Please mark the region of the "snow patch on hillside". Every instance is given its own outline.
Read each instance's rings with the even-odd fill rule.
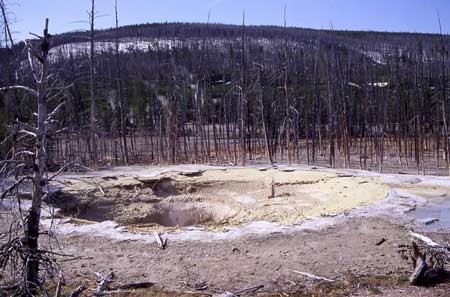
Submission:
[[[221,39],[219,38],[213,39],[191,38],[186,39],[172,38],[173,39],[165,38],[142,39],[136,38],[124,38],[120,39],[118,49],[120,53],[143,52],[162,50],[171,50],[185,47],[190,49],[195,48],[203,48],[204,46],[225,49],[231,45],[241,41],[240,37],[234,38]],[[50,51],[50,54],[53,59],[63,57],[67,58],[71,56],[80,56],[89,54],[90,50],[90,41],[78,42],[69,43],[53,47]],[[273,40],[266,38],[247,38],[246,41],[248,44],[260,46],[266,49],[272,50],[284,45],[285,40],[277,39]],[[112,52],[116,51],[116,41],[96,41],[94,50],[96,54]],[[294,47],[303,48],[305,43],[289,41],[287,45],[291,48]]]

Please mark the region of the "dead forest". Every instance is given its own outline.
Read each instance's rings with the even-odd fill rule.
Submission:
[[[270,27],[246,26],[244,15],[242,26],[214,24],[187,24],[181,23],[147,24],[120,27],[117,11],[115,27],[105,30],[95,30],[95,14],[90,15],[90,30],[50,36],[49,71],[57,80],[49,88],[59,88],[64,103],[48,131],[49,168],[55,170],[70,162],[97,167],[118,165],[196,163],[245,165],[250,162],[281,162],[377,170],[414,170],[418,172],[447,173],[450,166],[449,127],[450,116],[449,65],[449,37],[444,35],[316,30],[285,27]],[[9,159],[19,151],[27,149],[27,142],[16,143],[17,131],[33,119],[35,111],[32,96],[24,90],[1,92],[0,113],[1,159]],[[29,86],[33,79],[23,42],[13,43],[6,27],[2,36],[0,86],[22,85]],[[50,101],[49,106],[54,109],[61,101]]]
[[[76,296],[102,296],[153,288],[211,296],[241,296],[267,288],[267,292],[301,292],[309,282],[292,282],[292,273],[313,282],[337,283],[335,289],[359,290],[363,279],[380,282],[376,287],[404,290],[406,281],[399,278],[409,274],[409,285],[443,284],[449,277],[448,215],[450,191],[447,178],[436,175],[450,175],[450,36],[443,34],[430,34],[320,30],[289,27],[284,10],[284,26],[248,26],[244,11],[241,25],[207,23],[155,23],[121,26],[117,0],[110,29],[97,29],[96,0],[91,0],[86,20],[87,29],[53,35],[52,19],[46,17],[26,41],[15,40],[10,2],[0,0],[0,221],[0,296],[14,291],[15,296]],[[396,259],[398,255],[414,267],[412,276],[407,265]],[[395,174],[379,174],[346,169],[357,169]],[[196,164],[192,166],[150,166]]]

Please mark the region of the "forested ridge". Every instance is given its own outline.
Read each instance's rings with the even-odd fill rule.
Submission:
[[[450,97],[448,76],[450,38],[444,35],[318,30],[283,27],[210,24],[165,23],[126,26],[103,30],[70,32],[51,37],[49,71],[58,77],[65,103],[49,130],[49,165],[57,167],[70,161],[89,166],[177,163],[247,164],[255,161],[295,163],[382,170],[384,165],[394,170],[413,169],[423,172],[447,172],[449,167],[449,143]],[[9,159],[19,148],[13,132],[19,130],[21,123],[32,122],[35,104],[25,91],[1,92],[0,118],[2,139],[2,159]],[[29,85],[32,79],[22,42],[11,48],[1,50],[0,87],[18,84]],[[59,102],[49,102],[52,108]]]

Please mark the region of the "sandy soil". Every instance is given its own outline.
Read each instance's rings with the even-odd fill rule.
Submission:
[[[103,237],[73,235],[64,237],[63,248],[67,253],[80,256],[80,259],[65,264],[66,272],[73,277],[75,283],[89,279],[93,281],[97,279],[93,272],[107,273],[112,270],[117,274],[117,282],[142,281],[155,281],[158,288],[168,291],[195,291],[196,285],[204,283],[208,286],[204,293],[214,294],[234,291],[262,284],[264,288],[259,293],[273,293],[302,294],[313,293],[317,296],[446,296],[450,289],[449,285],[442,285],[432,288],[418,288],[410,287],[405,283],[412,267],[401,259],[397,252],[398,244],[410,242],[405,228],[380,219],[354,219],[344,224],[340,224],[324,230],[289,235],[271,234],[262,237],[248,236],[235,240],[204,242],[185,241],[181,242],[170,242],[167,250],[161,250],[154,244],[148,244],[137,241],[113,241]],[[291,271],[292,270],[307,272],[335,280],[336,283],[317,282]],[[383,244],[376,246],[382,238],[386,240]]]

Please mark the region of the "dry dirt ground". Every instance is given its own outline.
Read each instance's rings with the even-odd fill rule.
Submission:
[[[229,169],[204,167],[191,169],[172,168],[144,170],[125,168],[85,175],[67,175],[58,180],[62,189],[47,202],[59,207],[56,232],[63,252],[75,256],[76,260],[64,259],[62,264],[71,288],[85,282],[93,289],[99,273],[104,275],[112,271],[116,274],[115,284],[143,281],[155,282],[155,289],[131,292],[127,296],[156,296],[215,295],[263,285],[256,293],[245,293],[241,295],[290,296],[450,296],[450,284],[442,284],[428,288],[410,287],[407,280],[413,268],[397,253],[399,244],[410,243],[409,229],[415,226],[406,215],[413,212],[420,201],[437,201],[450,197],[450,182],[444,178],[425,180],[412,176],[386,177],[359,172],[253,168]],[[246,232],[238,236],[227,236],[230,226],[234,228],[253,221],[263,221],[292,226],[304,226],[312,217],[330,220],[325,224],[283,232],[283,228],[268,228],[257,234]],[[154,230],[169,238],[167,249],[159,249],[152,236]],[[189,238],[191,226],[202,228],[200,234],[224,234],[219,241],[205,235]],[[439,233],[423,233],[440,242],[450,242],[449,229]],[[316,281],[297,272],[311,273],[334,281]],[[383,209],[383,201],[393,195],[398,204]],[[112,220],[120,225],[103,225],[96,222]],[[354,215],[339,216],[356,211]],[[380,207],[371,207],[380,203]]]
[[[404,228],[384,220],[359,218],[319,231],[313,231],[290,235],[272,234],[265,236],[245,236],[237,240],[225,240],[208,242],[194,241],[170,242],[166,250],[159,249],[156,244],[142,243],[138,241],[115,241],[102,237],[79,235],[66,236],[61,240],[63,249],[67,253],[80,256],[82,258],[65,263],[66,272],[71,276],[74,283],[98,279],[94,272],[106,273],[113,270],[116,274],[118,282],[143,281],[155,281],[159,289],[166,291],[191,292],[196,291],[197,286],[208,285],[204,293],[214,294],[234,291],[259,285],[264,285],[259,294],[287,294],[297,296],[449,296],[450,286],[445,284],[430,288],[415,288],[407,285],[407,280],[412,268],[397,253],[398,245],[409,241],[408,233]],[[291,270],[306,272],[335,280],[335,283],[317,282],[296,273]],[[383,237],[386,241],[382,245],[377,245]],[[144,291],[135,296],[146,296]]]

